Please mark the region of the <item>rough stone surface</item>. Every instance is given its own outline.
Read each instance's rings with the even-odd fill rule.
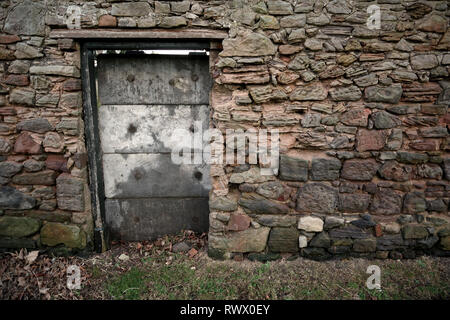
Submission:
[[[295,101],[319,101],[323,100],[327,97],[328,93],[325,87],[320,83],[311,83],[311,84],[303,86],[304,87],[298,87],[290,96],[290,100]]]
[[[356,149],[360,152],[381,150],[385,146],[388,135],[387,131],[381,130],[375,130],[359,129],[356,138]]]
[[[326,232],[322,232],[318,234],[310,241],[309,246],[310,247],[325,248],[329,248],[331,245],[331,240]]]
[[[183,17],[164,17],[159,25],[162,28],[174,28],[183,26],[187,25],[187,22],[185,18]]]
[[[330,95],[332,100],[337,101],[356,101],[360,99],[362,95],[361,91],[360,90],[357,86],[348,86],[350,87],[335,88],[337,89],[330,90]]]
[[[429,32],[443,33],[447,30],[448,22],[445,18],[440,15],[434,14],[432,14],[422,21],[422,22],[418,27],[419,30]]]
[[[45,163],[46,168],[51,170],[67,172],[69,171],[67,167],[67,159],[62,155],[56,155],[50,154],[52,155],[48,155],[46,160]]]
[[[323,248],[310,247],[302,249],[302,256],[303,256],[310,259],[317,260],[325,260],[329,258],[330,256],[330,254]]]
[[[288,156],[284,155],[281,155],[280,160],[280,173],[279,178],[283,180],[298,181],[307,181],[308,177],[308,161],[301,159]]]
[[[371,159],[351,159],[344,162],[342,170],[341,177],[345,179],[359,181],[369,181],[373,178],[377,171],[380,166],[375,160]]]
[[[237,56],[259,56],[272,55],[276,52],[276,47],[272,43],[269,38],[257,33],[250,33],[250,34],[241,38],[231,39],[223,41],[223,46],[224,50],[219,54],[224,57]]]
[[[79,211],[84,211],[84,180],[77,178],[63,172],[56,180],[56,187],[58,206],[59,208],[64,210]]]
[[[145,16],[149,14],[151,9],[149,4],[146,2],[132,2],[128,3],[124,2],[126,3],[113,3],[112,6],[111,15],[116,16]]]
[[[257,194],[248,193],[244,193],[241,197],[238,203],[248,212],[257,213],[276,214],[280,214],[287,213],[289,209],[286,205],[275,201],[269,200]]]
[[[27,0],[14,7],[8,15],[5,22],[4,29],[5,32],[17,35],[44,35],[45,31],[44,16],[45,18],[45,7],[43,3],[35,2]]]
[[[424,238],[428,236],[428,232],[426,227],[418,225],[411,224],[407,225],[406,225],[402,228],[402,232],[404,239],[420,239]]]
[[[17,173],[21,171],[22,167],[22,164],[10,161],[3,161],[5,162],[0,162],[0,176],[9,178],[13,176]]]
[[[292,28],[301,27],[305,26],[306,22],[306,15],[302,14],[293,14],[295,15],[291,15],[281,18],[280,21],[280,26],[283,28]]]
[[[251,228],[241,232],[234,232],[229,234],[224,237],[210,235],[208,241],[210,246],[218,250],[224,250],[228,252],[240,252],[244,253],[249,252],[261,252],[265,249],[268,238],[270,232],[270,228],[266,227],[261,227],[257,229]]]
[[[350,224],[362,229],[367,229],[377,227],[377,226],[376,222],[372,219],[371,215],[367,214],[360,214],[361,219],[357,219],[350,222]]]
[[[341,115],[340,120],[343,124],[350,126],[355,126],[366,127],[368,123],[368,116],[370,115],[370,111],[369,109],[359,108],[352,108]]]
[[[387,87],[375,86],[370,86],[365,89],[365,95],[366,101],[371,102],[379,102],[395,104],[399,102],[402,95],[403,90],[401,85],[397,84],[393,84]]]
[[[353,244],[353,250],[356,252],[375,252],[377,243],[376,239],[370,238],[366,238],[368,239],[356,239]]]
[[[34,105],[35,97],[35,92],[33,89],[25,88],[17,88],[12,90],[10,94],[9,101],[12,103],[21,105],[32,106]]]
[[[36,119],[32,119],[24,120],[20,122],[16,126],[18,130],[23,131],[27,131],[39,133],[44,133],[48,131],[53,130],[53,128],[47,119],[41,118],[34,118]]]
[[[408,152],[404,152],[402,151],[397,153],[397,160],[402,163],[413,164],[418,164],[427,162],[429,158],[427,154]]]
[[[283,228],[275,227],[271,229],[268,241],[268,247],[271,252],[279,252],[283,253],[292,252],[298,252],[298,245],[299,231],[295,228]]]
[[[25,185],[54,185],[55,183],[56,176],[56,172],[52,170],[44,170],[44,171],[28,173],[22,173],[14,176],[12,180],[14,184]]]
[[[404,213],[411,213],[411,214],[423,212],[426,210],[426,201],[424,195],[417,192],[413,192],[405,195],[404,199],[403,210]]]
[[[374,196],[370,208],[370,213],[377,215],[387,215],[400,214],[402,206],[402,196],[395,191],[387,190],[379,190]]]
[[[79,77],[80,75],[79,70],[74,66],[55,65],[52,65],[48,66],[34,66],[30,67],[30,74],[43,75],[57,75],[71,77]]]
[[[303,248],[307,247],[308,243],[308,242],[307,238],[308,237],[300,235],[302,236],[299,236],[298,242],[299,248]]]
[[[283,200],[283,195],[285,191],[285,189],[281,183],[276,181],[272,182],[266,182],[262,184],[256,189],[256,193],[257,193],[267,198],[278,200]]]
[[[359,213],[366,212],[370,204],[371,196],[367,194],[339,194],[339,211],[349,213]]]
[[[269,0],[268,2],[267,0],[268,11],[270,14],[277,15],[288,15],[293,14],[293,10],[292,6],[289,2],[285,1],[277,0]]]
[[[45,136],[43,142],[43,146],[46,152],[53,152],[58,153],[62,151],[63,151],[64,145],[60,135],[58,133],[54,132],[47,132]]]
[[[401,182],[407,181],[411,179],[413,174],[413,168],[410,166],[399,164],[398,162],[394,161],[388,161],[380,167],[379,172],[380,176],[384,178],[384,179],[396,181]]]
[[[373,113],[371,117],[374,123],[374,124],[377,129],[385,129],[394,128],[400,125],[402,123],[401,122],[396,116],[392,115],[387,112],[383,111],[378,111],[380,112]]]
[[[304,231],[309,232],[319,232],[323,231],[323,227],[324,223],[322,219],[316,217],[310,216],[303,216],[305,217],[300,217],[297,228]]]
[[[324,229],[327,230],[334,228],[343,226],[345,222],[346,221],[342,218],[334,216],[327,216],[325,219]]]
[[[218,197],[210,198],[209,203],[209,205],[210,209],[224,211],[235,211],[237,208],[237,200],[230,197],[224,197],[226,196],[222,197]]]
[[[39,231],[40,225],[39,221],[33,218],[21,217],[4,216],[0,218],[0,236],[19,238],[29,236],[34,234]]]
[[[333,240],[338,239],[345,239],[349,238],[354,239],[365,239],[370,237],[370,234],[364,230],[358,227],[352,225],[348,225],[340,228],[336,228],[329,231],[329,235]],[[340,242],[334,241],[333,242],[334,245],[338,245],[339,243]],[[350,244],[354,242],[352,242],[347,241],[343,243]]]
[[[243,215],[231,214],[228,222],[227,229],[233,231],[240,231],[247,230],[249,227],[251,222],[251,218],[245,215]]]
[[[317,180],[321,181],[326,180],[334,180],[338,179],[341,167],[341,162],[337,159],[313,159],[311,167],[311,180]]]
[[[99,27],[113,27],[117,26],[117,18],[113,16],[109,15],[103,15],[99,17],[99,22],[98,20]]]
[[[418,70],[424,70],[431,69],[435,67],[439,64],[437,59],[435,55],[429,54],[421,54],[419,55],[415,55],[411,57],[411,65],[413,69]]]
[[[241,172],[236,172],[231,175],[229,182],[232,183],[261,183],[270,180],[274,180],[267,176],[261,175],[261,172],[259,168],[252,168],[248,170]]]
[[[297,199],[297,205],[296,209],[300,212],[315,213],[331,213],[335,212],[338,200],[337,191],[333,188],[325,184],[321,183],[308,183],[300,188]]]
[[[445,237],[441,237],[440,241],[440,245],[442,249],[447,251],[450,250],[450,236],[443,236]]]
[[[41,240],[42,244],[49,246],[55,246],[59,244],[63,244],[70,248],[74,248],[83,249],[86,245],[86,234],[79,227],[70,225],[61,224],[61,223],[50,222],[45,224],[42,228],[40,232]]]
[[[260,215],[258,216],[253,216],[259,224],[270,227],[288,227],[296,225],[298,219],[294,216],[288,215]]]
[[[0,139],[0,155],[8,154],[11,149],[11,145],[9,141],[5,139],[1,138]]]
[[[403,239],[402,235],[400,234],[394,234],[392,235],[384,235],[381,237],[377,238],[377,250],[392,250],[401,249],[405,247],[406,247],[407,243]]]
[[[6,186],[0,186],[0,209],[29,209],[33,208],[36,204],[36,200],[29,196],[12,187]]]
[[[33,154],[37,154],[41,153],[42,148],[40,142],[33,138],[30,133],[26,132],[23,132],[17,139],[14,145],[14,152],[18,153]]]

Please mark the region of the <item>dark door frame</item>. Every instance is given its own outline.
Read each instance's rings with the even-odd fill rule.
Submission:
[[[159,49],[198,50],[216,50],[221,47],[216,43],[206,39],[196,40],[179,40],[155,39],[126,40],[122,39],[117,41],[105,40],[87,40],[80,42],[81,46],[81,70],[83,101],[83,117],[85,130],[86,146],[88,155],[89,187],[91,195],[92,214],[94,227],[94,250],[97,252],[102,252],[110,248],[110,237],[106,222],[105,207],[105,195],[103,178],[102,155],[100,148],[100,139],[98,123],[98,114],[97,103],[97,97],[96,90],[91,90],[96,87],[95,50],[145,50]]]

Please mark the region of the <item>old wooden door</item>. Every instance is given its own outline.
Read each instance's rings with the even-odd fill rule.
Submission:
[[[175,129],[185,129],[192,132],[195,123],[200,121],[204,130],[208,128],[210,79],[208,59],[207,55],[182,55],[116,54],[114,55],[99,55],[97,59],[98,117],[102,156],[105,194],[105,215],[112,239],[133,240],[153,239],[166,234],[174,234],[183,229],[189,229],[200,232],[208,230],[208,196],[210,188],[209,166],[203,162],[199,164],[174,164],[170,157],[175,143],[180,143],[171,138]]]

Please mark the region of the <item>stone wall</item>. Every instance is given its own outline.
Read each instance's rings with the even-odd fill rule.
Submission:
[[[68,249],[73,251],[83,249],[92,242],[93,232],[89,192],[87,181],[87,156],[82,118],[82,100],[80,70],[80,55],[79,46],[70,39],[58,40],[50,39],[49,34],[52,16],[52,1],[2,1],[0,5],[0,25],[2,29],[0,38],[0,248],[29,248],[44,247]]]
[[[341,255],[407,258],[423,253],[447,255],[450,249],[449,184],[450,174],[448,105],[450,101],[450,10],[448,1],[426,1],[379,0],[375,1],[313,0],[155,1],[21,1],[8,0],[0,2],[0,77],[0,158],[0,247],[41,246],[62,246],[80,249],[92,242],[92,227],[82,115],[79,44],[71,39],[52,39],[51,30],[67,28],[65,14],[69,3],[81,6],[81,28],[160,29],[217,29],[229,31],[212,68],[214,83],[211,95],[212,126],[223,131],[227,129],[274,128],[280,131],[280,170],[277,176],[262,176],[258,165],[216,165],[212,167],[213,189],[210,196],[209,254],[213,257],[242,259],[244,254],[253,259],[265,260],[295,254],[318,259]],[[375,3],[381,8],[381,30],[367,29],[367,8]]]

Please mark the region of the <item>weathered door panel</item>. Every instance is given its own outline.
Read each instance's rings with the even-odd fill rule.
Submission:
[[[153,105],[149,106],[143,105],[102,105],[99,109],[99,123],[100,135],[102,143],[102,152],[107,153],[138,153],[171,152],[175,146],[188,148],[192,145],[190,136],[182,136],[175,134],[177,129],[189,131],[194,127],[194,122],[201,122],[203,133],[208,127],[209,105]]]
[[[209,166],[205,164],[193,165],[195,164],[183,164],[179,165],[175,164],[171,161],[171,154],[150,153],[144,153],[140,154],[103,154],[103,167],[106,174],[104,178],[105,190],[105,196],[108,198],[122,198],[171,197],[207,197],[211,186],[209,175]]]
[[[106,105],[121,104],[209,104],[209,90],[211,85],[208,56],[195,55],[189,56],[140,55],[133,56],[123,55],[108,55],[99,57],[98,64],[99,102]]]
[[[193,129],[197,129],[196,124],[200,123],[203,131],[209,127],[209,103],[210,77],[207,56],[106,55],[99,56],[97,73],[99,102],[98,109],[105,193],[105,217],[113,238],[127,240],[146,240],[188,229],[196,231],[207,231],[209,210],[208,205],[208,196],[211,184],[208,164],[175,164],[171,159],[171,150],[184,148],[201,159],[201,150],[195,150],[192,146]],[[192,134],[176,134],[179,129]]]
[[[112,238],[130,241],[138,241],[143,239],[155,238],[168,234],[174,234],[182,230],[192,230],[198,232],[203,232],[207,229],[209,224],[208,215],[209,212],[208,201],[203,198],[148,198],[146,199],[107,199],[105,204],[106,216],[106,221],[110,229]]]

